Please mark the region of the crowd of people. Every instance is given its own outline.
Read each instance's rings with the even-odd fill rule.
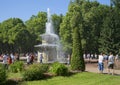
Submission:
[[[108,70],[108,74],[110,74],[114,75],[114,70],[115,64],[117,67],[118,57],[119,59],[118,55],[113,55],[113,53],[111,51],[109,55],[107,55],[103,53],[101,53],[98,57],[98,65],[99,73],[103,73],[105,65],[106,64],[108,66],[106,66]]]
[[[19,54],[18,53],[12,54],[14,53],[9,54],[5,53],[0,55],[0,59],[2,59],[4,67],[7,68],[8,68],[9,65],[13,63],[15,62],[13,61],[18,61],[19,59]]]
[[[7,54],[9,53],[4,53],[0,55],[0,60],[1,60],[4,67],[4,68],[8,69],[9,65],[15,62],[15,61],[19,61],[20,59],[19,60],[20,56],[18,53],[13,53]],[[35,60],[35,55],[31,53],[28,53],[24,55],[25,59],[27,60],[27,64],[33,64],[34,58]]]
[[[34,55],[30,53],[31,54],[27,53],[26,56],[28,66],[29,64],[33,64],[34,59]]]
[[[107,55],[104,53],[99,54],[101,55],[93,54],[95,55],[91,54],[85,54],[83,55],[84,59],[94,59],[98,60],[98,67],[99,73],[103,73],[105,67],[106,68],[108,69],[108,74],[112,74],[113,76],[114,72],[114,68],[116,64],[116,67],[118,62],[119,56],[117,55],[113,55],[110,51],[110,53],[111,54]],[[16,52],[16,54],[10,53],[12,54],[8,54],[4,53],[5,54],[0,55],[0,58],[2,58],[3,64],[5,68],[8,68],[8,66],[16,61],[19,61],[19,56]],[[27,65],[32,64],[33,64],[33,63],[35,59],[35,55],[32,53],[28,53],[26,54],[25,54]],[[43,57],[42,52],[40,55],[39,62],[42,63],[43,63]],[[67,64],[70,65],[70,62],[71,58],[69,54],[67,57]]]

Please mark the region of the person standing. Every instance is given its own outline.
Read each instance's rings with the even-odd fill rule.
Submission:
[[[108,74],[110,74],[112,70],[112,74],[113,76],[114,74],[114,63],[115,59],[112,53],[110,53],[110,56],[108,58]]]
[[[30,63],[30,57],[28,53],[26,57],[27,61],[28,66]]]
[[[13,53],[11,53],[10,56],[12,60],[12,64],[13,63],[15,58]]]
[[[43,60],[43,56],[41,52],[40,57],[40,63],[44,63],[41,61]]]
[[[70,55],[68,53],[67,64],[70,65]]]
[[[104,67],[104,61],[103,63],[104,59],[103,54],[102,52],[98,57],[98,65],[99,73],[103,73]]]
[[[30,54],[30,64],[33,64],[34,58],[33,54]]]
[[[8,63],[8,67],[11,63],[12,65],[12,60],[11,56],[8,55],[7,61]]]
[[[118,67],[119,63],[118,65],[119,60],[119,56],[118,53],[115,57],[115,65],[117,69]]]
[[[3,62],[4,68],[8,69],[6,68],[8,68],[7,61],[8,55],[7,57],[6,52],[3,56]]]

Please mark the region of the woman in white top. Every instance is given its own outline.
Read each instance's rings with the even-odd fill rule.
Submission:
[[[99,73],[103,73],[104,67],[104,62],[103,64],[104,58],[102,52],[98,57],[98,65]]]
[[[30,64],[30,57],[28,53],[26,59],[27,57],[27,64]]]

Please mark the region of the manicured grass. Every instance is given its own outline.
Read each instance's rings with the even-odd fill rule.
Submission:
[[[78,73],[74,75],[67,77],[60,77],[62,76],[54,77],[44,80],[32,81],[25,81],[20,84],[23,85],[120,85],[120,76],[115,76],[103,74],[99,74],[86,72],[81,72],[83,73]]]

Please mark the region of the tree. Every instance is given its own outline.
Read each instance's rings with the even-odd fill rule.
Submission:
[[[82,49],[81,40],[80,31],[79,33],[77,26],[75,29],[74,27],[73,40],[73,48],[71,62],[71,68],[74,70],[78,70],[85,71],[85,63],[84,62]]]
[[[36,15],[32,15],[32,17],[27,21],[25,23],[29,32],[32,34],[34,34],[34,36],[36,36],[35,40],[32,40],[36,42],[33,44],[38,44],[38,41],[40,44],[41,38],[40,39],[39,35],[44,33],[45,31],[45,27],[47,19],[47,13],[45,12],[40,12],[35,16]]]
[[[112,7],[114,4],[115,7],[120,9],[120,0],[110,0]]]
[[[25,26],[22,20],[18,18],[11,18],[7,20],[5,20],[5,21],[1,23],[1,33],[2,47],[3,52],[6,51],[11,52],[12,50],[12,52],[16,50],[17,50],[17,48],[15,44],[17,43],[15,43],[17,38],[16,35],[17,37],[18,33],[20,30],[25,28]]]
[[[117,7],[111,7],[109,11],[108,15],[105,20],[103,26],[103,28],[100,35],[101,35],[100,39],[99,43],[100,41],[100,46],[99,50],[101,51],[105,51],[107,53],[111,52],[115,54],[116,54],[120,53],[120,49],[119,51],[120,45],[120,41],[119,43],[120,34],[119,36],[120,30],[120,23],[119,25],[120,19],[120,13],[119,15],[120,11]]]
[[[78,4],[72,4],[70,10],[70,12],[72,16],[70,20],[70,25],[72,29],[71,28],[72,32],[72,38],[73,42],[72,45],[73,43],[72,50],[71,64],[71,68],[74,70],[79,70],[84,71],[85,69],[85,65],[83,57],[83,53],[82,44],[81,40],[83,40],[81,38],[83,30],[83,22],[82,24],[83,20],[82,15],[80,8]]]
[[[61,41],[62,42],[64,51],[70,54],[72,53],[72,32],[70,24],[70,20],[71,18],[70,13],[67,13],[66,16],[63,17],[63,20],[61,24],[60,25],[60,32],[59,33]]]
[[[60,25],[61,24],[63,15],[62,14],[58,16],[59,15],[53,14],[52,17],[53,26],[55,31],[55,33],[59,35]]]

